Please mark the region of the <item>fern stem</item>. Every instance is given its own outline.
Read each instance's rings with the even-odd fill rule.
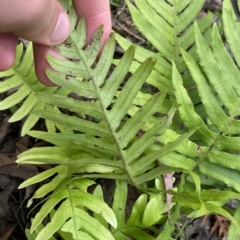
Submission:
[[[73,216],[77,215],[74,213],[74,206],[72,201],[71,192],[71,188],[70,190],[68,185],[67,188],[69,197],[69,201],[71,205],[72,216]],[[77,240],[78,238],[78,232],[77,228],[78,230],[77,224],[75,220],[75,218],[71,218],[73,219],[74,230],[76,238]]]
[[[101,108],[104,114],[106,121],[114,139],[120,154],[124,166],[127,174],[133,186],[137,188],[138,189],[139,187],[135,180],[127,163],[127,160],[123,151],[119,143],[117,135],[115,133],[114,129],[112,128],[111,121],[109,120],[107,111],[104,105],[103,104],[103,99],[101,99],[101,97],[98,86],[96,84],[97,80],[96,82],[95,76],[92,71],[91,69],[86,62],[86,60],[84,54],[82,54],[82,52],[75,43],[75,42],[73,39],[72,42],[77,50],[78,53],[83,62],[84,65],[90,77],[89,81],[90,80],[92,80],[94,84],[96,92],[97,92],[98,98],[100,101]]]

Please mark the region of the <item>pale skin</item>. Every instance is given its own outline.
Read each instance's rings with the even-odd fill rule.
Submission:
[[[45,71],[49,66],[46,60],[46,54],[59,55],[49,47],[63,42],[68,37],[70,29],[70,25],[68,17],[61,5],[55,0],[0,0],[0,72],[9,69],[14,63],[18,38],[20,37],[33,42],[35,65],[36,73],[40,81],[46,85],[53,85],[47,77]],[[87,42],[89,42],[92,35],[99,26],[103,24],[104,26],[104,32],[102,38],[102,47],[108,38],[111,31],[111,18],[109,0],[73,0],[73,3],[77,12],[78,16],[84,16],[87,23]]]

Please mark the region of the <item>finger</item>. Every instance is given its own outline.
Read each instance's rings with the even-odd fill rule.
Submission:
[[[0,15],[0,32],[12,32],[17,36],[34,42],[43,44],[44,45],[51,46],[64,41],[67,37],[70,31],[70,23],[67,15],[61,5],[55,0],[1,0]]]
[[[108,38],[111,31],[111,18],[109,0],[97,0],[99,1],[91,0],[74,0],[74,3],[78,16],[84,16],[86,20],[87,26],[87,43],[89,43],[93,34],[100,26],[100,25],[104,25],[104,32],[101,41],[101,48]],[[35,67],[38,78],[43,84],[50,86],[54,86],[54,84],[50,81],[46,75],[45,70],[51,68],[47,62],[46,58],[46,54],[50,54],[57,57],[61,57],[59,54],[48,48],[44,46],[38,44],[34,44],[34,49]]]
[[[16,36],[11,33],[0,33],[0,71],[4,71],[10,68],[13,64],[15,60],[16,50],[16,46],[18,39]]]
[[[103,35],[101,41],[101,46],[102,48],[104,44],[108,38],[111,32],[111,17],[109,0],[78,0],[73,0],[74,5],[77,12],[78,16],[82,16],[85,18],[87,26],[87,43],[89,43],[93,34],[100,26],[100,25],[104,25],[104,30]]]
[[[55,86],[55,84],[50,81],[46,74],[46,69],[51,69],[51,68],[46,59],[46,55],[48,54],[61,58],[61,57],[58,53],[46,46],[39,44],[35,44],[34,42],[33,47],[35,63],[35,71],[38,78],[40,82],[41,82],[45,85],[50,86]]]

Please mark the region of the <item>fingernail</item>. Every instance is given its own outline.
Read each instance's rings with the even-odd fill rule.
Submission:
[[[60,14],[59,12],[57,23],[55,28],[50,38],[50,40],[51,42],[56,44],[64,41],[68,36],[70,32],[70,22],[68,17],[66,13],[61,12]]]

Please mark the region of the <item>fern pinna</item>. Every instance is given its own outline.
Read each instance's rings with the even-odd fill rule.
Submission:
[[[1,82],[2,91],[18,88],[18,90],[0,104],[1,109],[7,109],[26,98],[21,107],[12,118],[12,122],[27,116],[22,134],[26,133],[35,138],[42,139],[54,145],[50,147],[33,148],[19,155],[18,163],[43,164],[48,163],[57,165],[24,182],[21,188],[47,179],[51,179],[39,188],[28,202],[29,207],[34,199],[45,198],[42,207],[33,220],[31,228],[27,233],[30,239],[53,239],[56,232],[64,239],[174,239],[175,224],[181,213],[193,218],[211,213],[223,215],[232,221],[228,238],[236,240],[240,235],[238,229],[240,207],[233,216],[223,205],[232,198],[240,198],[239,189],[239,107],[239,59],[238,52],[239,24],[236,20],[230,0],[224,0],[223,15],[224,36],[229,44],[226,48],[222,40],[222,25],[213,24],[213,13],[207,13],[204,17],[195,19],[205,0],[178,0],[159,1],[145,0],[134,0],[135,5],[126,0],[134,22],[141,32],[154,47],[154,52],[133,45],[125,39],[117,35],[116,40],[126,51],[121,60],[113,60],[115,45],[115,34],[111,36],[97,61],[100,44],[101,28],[95,33],[91,44],[85,47],[86,26],[83,18],[79,22],[72,7],[68,13],[71,21],[72,31],[67,41],[58,47],[59,52],[64,56],[64,60],[48,56],[48,60],[54,71],[47,70],[47,76],[59,87],[47,88],[38,83],[33,71],[30,46],[21,62],[21,50],[14,66],[9,72],[0,73],[8,79]],[[112,179],[116,180],[111,207],[104,202],[102,189],[98,185],[91,194],[87,190],[99,178]],[[133,206],[130,216],[125,216],[129,184],[143,192]],[[48,132],[30,130],[39,118],[45,118]],[[166,187],[166,174],[178,173],[179,178],[172,187]],[[155,94],[142,92],[142,86],[146,83],[155,87]],[[21,68],[26,69],[23,77],[18,75]],[[51,221],[45,225],[41,224],[47,216]],[[67,9],[70,2],[62,1]],[[157,224],[164,224],[160,230]]]

